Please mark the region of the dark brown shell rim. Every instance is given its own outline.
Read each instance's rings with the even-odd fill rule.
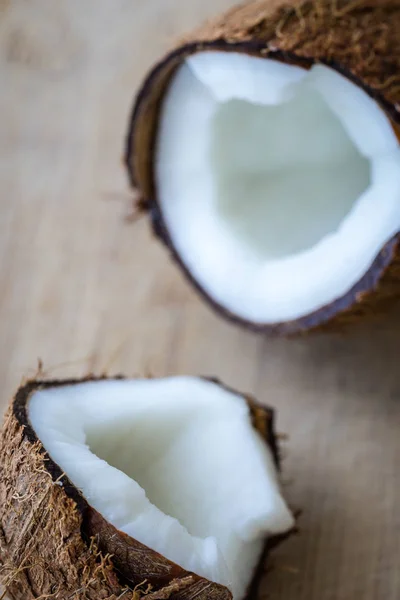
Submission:
[[[340,313],[347,311],[377,287],[400,245],[400,232],[396,233],[383,247],[376,256],[368,269],[355,285],[345,294],[326,305],[297,319],[273,323],[255,323],[239,317],[216,302],[194,278],[177,251],[167,229],[152,181],[152,197],[143,199],[151,218],[154,233],[168,248],[175,262],[180,266],[186,277],[197,290],[213,307],[216,311],[233,322],[246,327],[252,331],[280,335],[289,335],[304,332],[323,325]],[[398,107],[387,101],[383,95],[366,84],[333,60],[315,60],[299,56],[292,52],[271,49],[262,42],[249,41],[232,43],[222,39],[206,42],[195,42],[184,45],[172,52],[154,67],[145,80],[137,95],[130,118],[128,132],[126,137],[124,159],[130,182],[133,187],[137,187],[137,179],[132,160],[135,151],[134,144],[134,132],[142,103],[151,92],[152,87],[158,76],[171,61],[188,56],[197,52],[209,50],[244,53],[272,59],[309,68],[317,62],[330,67],[363,89],[371,98],[377,102],[394,123],[400,124],[400,115]]]

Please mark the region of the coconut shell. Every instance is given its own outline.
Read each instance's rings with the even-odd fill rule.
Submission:
[[[117,529],[87,503],[85,499],[48,455],[30,424],[27,414],[27,404],[31,395],[39,389],[80,383],[85,380],[49,381],[31,381],[19,389],[6,414],[4,426],[0,438],[0,585],[4,586],[10,600],[29,600],[54,597],[58,600],[116,600],[123,598],[138,600],[143,596],[148,600],[192,600],[232,600],[232,595],[227,588],[189,572]],[[276,441],[273,431],[273,412],[248,399],[254,425],[271,447],[277,466],[278,460]],[[253,593],[260,574],[258,570],[251,587]],[[279,536],[267,543],[266,550],[279,540]]]
[[[291,3],[280,0],[261,0],[238,6],[214,21],[208,23],[188,37],[155,66],[146,79],[135,101],[126,142],[125,160],[132,185],[138,189],[148,208],[155,233],[165,244],[188,278],[203,296],[223,315],[254,330],[280,334],[292,334],[320,328],[336,329],[362,319],[384,313],[400,296],[400,233],[396,235],[385,244],[365,274],[345,295],[309,314],[291,321],[269,324],[246,322],[215,303],[194,279],[183,263],[168,233],[158,201],[153,171],[154,157],[154,146],[161,103],[175,70],[188,55],[205,50],[233,51],[276,60],[309,68],[315,63],[326,64],[357,84],[377,102],[387,114],[400,141],[400,0],[319,0]]]

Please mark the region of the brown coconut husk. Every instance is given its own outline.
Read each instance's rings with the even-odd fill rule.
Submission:
[[[400,298],[400,234],[396,234],[383,247],[366,273],[347,293],[330,304],[296,320],[271,324],[254,324],[239,318],[214,302],[192,277],[175,249],[164,222],[158,202],[153,173],[153,154],[160,105],[169,83],[176,69],[188,55],[205,50],[216,50],[240,52],[309,68],[315,63],[326,64],[357,84],[376,100],[389,117],[400,140],[400,0],[315,0],[292,3],[282,0],[260,0],[238,6],[196,31],[171,52],[151,71],[136,99],[127,137],[125,159],[132,185],[140,190],[141,195],[147,202],[155,233],[167,246],[173,257],[199,292],[221,313],[232,320],[257,331],[281,334],[293,334],[319,328],[335,330],[354,322],[386,312]]]
[[[231,600],[232,596],[227,588],[187,571],[114,527],[95,511],[46,452],[31,426],[27,414],[27,404],[31,395],[39,389],[80,383],[94,378],[80,380],[52,381],[31,381],[19,389],[7,412],[0,440],[0,583],[11,600],[26,600],[54,598],[58,600],[117,600],[121,598],[132,600],[167,600],[172,597],[176,600]],[[277,445],[273,429],[273,412],[248,398],[254,425],[271,448],[278,467]],[[258,568],[249,592],[254,592],[262,571]],[[280,540],[280,535],[266,543],[266,551]]]

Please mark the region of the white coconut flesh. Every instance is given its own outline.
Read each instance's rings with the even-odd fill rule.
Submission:
[[[58,464],[91,505],[116,527],[186,569],[228,587],[236,600],[243,597],[260,559],[266,537],[285,532],[293,526],[293,518],[281,495],[275,465],[269,448],[252,426],[248,406],[243,398],[211,382],[192,377],[178,377],[165,379],[89,382],[45,389],[35,392],[29,401],[28,414],[31,425],[54,462]]]
[[[378,104],[358,86],[328,67],[317,65],[309,70],[275,61],[237,53],[206,51],[190,56],[174,75],[162,105],[156,144],[155,180],[159,205],[173,244],[185,266],[209,296],[226,310],[250,322],[271,323],[299,318],[343,296],[366,272],[386,241],[400,229],[400,149],[390,121]]]

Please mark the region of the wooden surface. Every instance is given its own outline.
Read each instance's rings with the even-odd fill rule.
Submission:
[[[2,408],[23,376],[33,375],[40,357],[49,375],[60,376],[106,371],[131,375],[186,373],[213,374],[279,408],[278,428],[290,435],[285,445],[284,477],[286,494],[293,507],[302,510],[299,533],[275,552],[260,597],[275,600],[398,600],[400,596],[400,417],[399,316],[382,325],[366,326],[345,337],[315,337],[292,340],[263,339],[223,322],[204,306],[170,263],[162,248],[151,236],[146,222],[128,223],[131,198],[121,160],[123,139],[133,95],[145,71],[173,40],[202,19],[232,4],[229,0],[1,0],[0,5],[0,153],[1,218],[0,223],[0,376]]]

